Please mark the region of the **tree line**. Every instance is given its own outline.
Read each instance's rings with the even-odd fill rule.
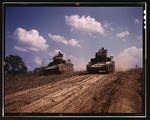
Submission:
[[[6,56],[4,62],[4,68],[6,73],[26,73],[27,72],[27,68],[24,61],[23,60],[20,56],[16,55],[8,55],[10,56]]]
[[[10,74],[22,73],[26,73],[29,72],[27,66],[26,65],[22,58],[20,56],[16,55],[8,55],[10,56],[6,56],[4,62],[4,69],[5,73]],[[41,73],[43,69],[41,68],[43,67],[39,67],[35,68],[32,72],[31,70],[30,72],[37,73]]]

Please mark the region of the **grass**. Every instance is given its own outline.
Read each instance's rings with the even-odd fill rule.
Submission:
[[[18,91],[27,89],[36,87],[47,84],[61,80],[67,78],[82,74],[84,72],[66,72],[68,73],[57,74],[41,75],[40,75],[37,73],[27,73],[7,75],[5,75],[5,94],[10,94]]]

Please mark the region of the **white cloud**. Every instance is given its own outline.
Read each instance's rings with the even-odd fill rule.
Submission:
[[[110,23],[106,23],[103,25],[106,29],[107,28],[111,27],[111,24]]]
[[[78,30],[83,32],[92,33],[99,33],[103,34],[104,33],[104,29],[101,23],[95,20],[96,19],[89,16],[84,16],[84,15],[80,17],[79,15],[73,15],[71,16],[65,16],[66,22],[66,23],[72,27],[71,30],[71,31],[74,30]]]
[[[24,47],[27,49],[33,51],[38,51],[38,49],[34,47]]]
[[[33,47],[24,47],[20,46],[22,47],[18,46],[14,46],[14,49],[18,51],[27,52],[31,51],[29,50],[34,51],[38,51],[38,49]]]
[[[68,43],[67,39],[66,41],[65,38],[63,36],[57,35],[53,35],[49,33],[48,36],[53,40],[57,42],[63,43],[63,44],[67,45]]]
[[[63,50],[58,49],[53,50],[55,51],[49,52],[49,56],[53,57],[60,52],[64,54],[62,55],[65,55],[65,53],[61,51]]]
[[[140,22],[140,20],[139,19],[135,19],[134,22],[135,24],[139,24]]]
[[[33,60],[37,65],[41,65],[43,60],[39,57],[37,56],[36,57],[35,56]]]
[[[110,30],[113,31],[114,31],[114,28],[110,27]]]
[[[106,23],[102,26],[105,26],[103,27],[110,31],[114,31],[114,29],[110,23]]]
[[[124,32],[117,33],[116,36],[120,38],[122,38],[127,37],[130,33],[128,31],[124,31]]]
[[[18,46],[14,46],[14,49],[18,51],[27,52],[29,51],[25,48],[20,47]]]
[[[142,67],[142,48],[138,48],[135,46],[130,47],[125,49],[119,54],[114,58],[115,62],[116,70],[126,70],[132,68],[133,68],[137,65],[141,67]]]
[[[67,40],[62,36],[58,35],[56,35],[48,34],[49,37],[53,40],[57,42],[62,43],[66,45],[68,45],[76,47],[80,47],[81,46],[78,40],[71,38],[73,39]]]
[[[75,47],[80,47],[79,41],[78,41],[75,39],[71,39],[69,40],[68,41],[68,45],[71,45]]]
[[[45,39],[41,36],[40,36],[38,31],[34,29],[33,29],[29,31],[26,30],[22,28],[17,28],[15,32],[14,33],[14,34],[17,39],[17,40],[27,46],[25,47],[28,48],[30,50],[36,51],[40,50],[44,50],[48,48],[48,44],[46,43],[46,39]]]

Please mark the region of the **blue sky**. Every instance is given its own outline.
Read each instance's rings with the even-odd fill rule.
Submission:
[[[140,67],[142,63],[142,41],[143,35],[142,31],[143,27],[143,7],[6,7],[5,24],[5,55],[15,54],[21,56],[29,69],[32,70],[36,67],[40,67],[44,59],[44,65],[48,64],[52,58],[59,50],[63,52],[65,56],[65,59],[71,59],[74,64],[74,70],[81,70],[85,69],[85,65],[95,56],[95,52],[99,50],[101,47],[105,47],[109,51],[108,55],[113,55],[115,60],[117,69],[128,69],[135,66],[137,63]]]

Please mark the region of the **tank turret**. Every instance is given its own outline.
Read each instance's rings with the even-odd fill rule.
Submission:
[[[107,50],[102,47],[103,48],[99,49],[98,53],[97,51],[96,53],[95,58],[106,58],[107,56]]]
[[[63,59],[63,53],[59,52],[58,51],[58,55],[57,53],[53,58],[53,61],[49,63],[47,67],[44,68],[44,71],[47,73],[59,73],[73,71],[73,65],[70,59],[66,61],[66,60]]]

